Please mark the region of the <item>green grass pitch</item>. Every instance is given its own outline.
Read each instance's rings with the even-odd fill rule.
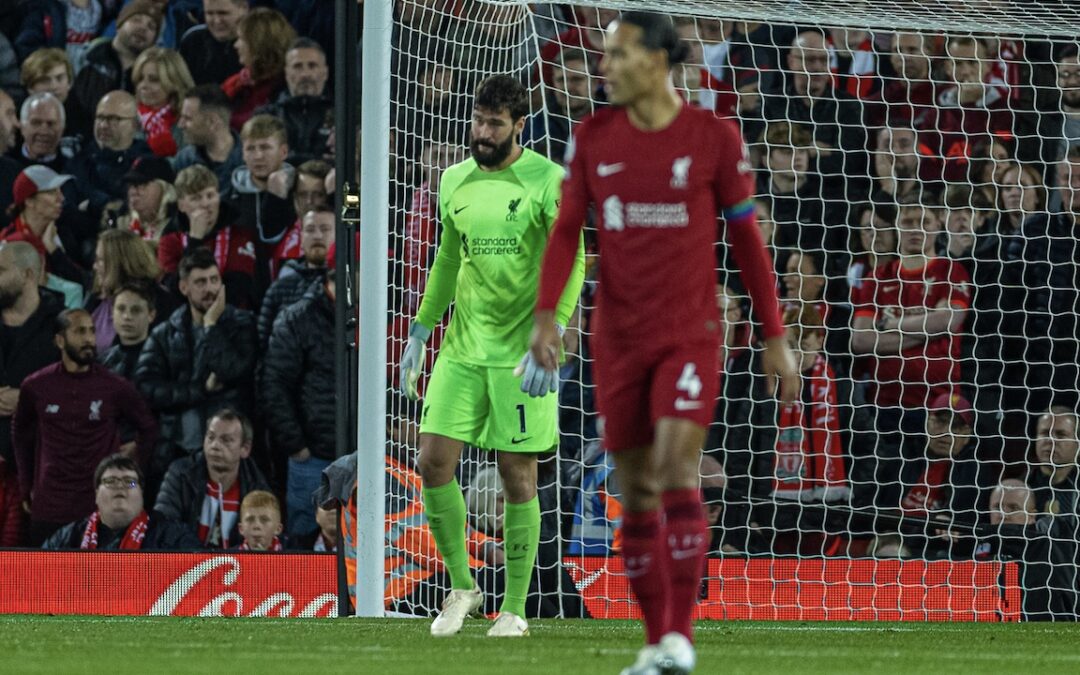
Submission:
[[[642,636],[635,622],[547,620],[531,622],[531,637],[515,641],[486,639],[487,621],[469,621],[460,635],[445,640],[428,637],[428,621],[352,619],[315,620],[271,619],[102,618],[96,617],[4,616],[0,618],[0,673],[27,673],[350,673],[380,675],[550,674],[585,675],[615,674],[633,660]],[[1080,626],[1055,624],[936,624],[705,622],[698,624],[699,674],[738,673],[800,675],[804,673],[919,673],[1080,673]]]

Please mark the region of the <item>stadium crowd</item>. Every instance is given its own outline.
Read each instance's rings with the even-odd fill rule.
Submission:
[[[1080,435],[1080,323],[1080,62],[1076,40],[1027,41],[963,34],[888,32],[677,18],[692,55],[673,75],[686,100],[739,121],[757,182],[756,215],[775,260],[789,341],[801,359],[803,396],[780,408],[766,392],[749,305],[736,274],[719,269],[716,299],[724,315],[723,388],[701,466],[716,554],[1014,559],[1024,562],[1030,618],[1080,616]],[[334,549],[340,523],[311,498],[335,456],[333,252],[335,235],[332,0],[20,0],[0,7],[0,468],[0,546],[209,548]],[[438,245],[437,193],[442,170],[465,157],[471,92],[495,49],[523,49],[519,73],[537,92],[523,143],[559,161],[578,121],[603,103],[602,30],[618,12],[534,2],[535,42],[498,28],[519,19],[519,8],[398,0],[395,30],[391,212],[392,341],[387,353],[397,355]],[[559,460],[542,463],[543,545],[538,568],[556,571],[562,555],[610,555],[618,549],[618,493],[600,445],[592,398],[589,331],[592,277],[565,340]],[[391,394],[388,512],[404,524],[388,528],[389,549],[403,571],[388,592],[399,608],[435,609],[420,586],[440,583],[431,543],[416,531],[415,408]],[[479,461],[461,483],[473,486],[472,562],[477,569],[500,564],[497,480]],[[566,612],[566,602],[541,596],[530,612]]]

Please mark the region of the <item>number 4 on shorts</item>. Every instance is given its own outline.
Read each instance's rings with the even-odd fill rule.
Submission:
[[[686,363],[677,382],[676,386],[677,390],[685,392],[688,399],[697,399],[701,393],[702,387],[702,383],[700,378],[696,373],[696,367],[694,363]]]

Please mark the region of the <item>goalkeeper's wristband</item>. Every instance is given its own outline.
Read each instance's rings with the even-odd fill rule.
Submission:
[[[432,332],[432,330],[415,321],[410,325],[409,336],[411,338],[416,338],[425,343],[429,338]]]

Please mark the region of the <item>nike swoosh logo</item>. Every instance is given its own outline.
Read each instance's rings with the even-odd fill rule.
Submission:
[[[462,211],[469,207],[469,205],[467,205],[457,208],[453,211],[454,215],[456,215]]]
[[[612,164],[601,163],[597,165],[597,175],[600,177],[607,177],[615,174],[621,171],[625,168],[625,163],[620,162]]]
[[[518,556],[514,557],[508,556],[505,560],[510,561],[522,560],[526,557],[523,554],[522,556]]]
[[[522,443],[531,439],[531,437],[525,437],[523,438],[512,438],[511,442],[514,446],[515,445]]]
[[[703,405],[704,402],[687,400],[682,398],[677,398],[675,402],[675,408],[680,411],[700,409]]]

